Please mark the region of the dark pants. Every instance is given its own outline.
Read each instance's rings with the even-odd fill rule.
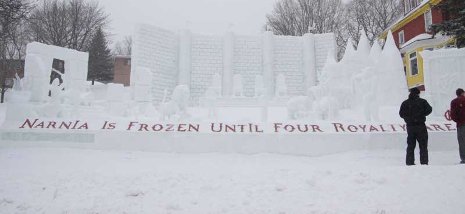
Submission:
[[[459,151],[460,157],[462,162],[465,162],[465,126],[461,126],[457,128],[458,141],[459,145]]]
[[[414,153],[416,145],[416,141],[418,141],[420,150],[420,163],[423,164],[428,164],[428,152],[427,148],[428,142],[428,135],[427,130],[425,125],[419,125],[415,126],[408,126],[407,128],[408,138],[407,136],[407,141],[408,147],[407,145],[406,164],[409,165],[414,165],[415,161]]]

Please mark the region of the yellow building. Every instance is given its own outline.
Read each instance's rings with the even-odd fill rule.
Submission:
[[[423,60],[421,56],[422,51],[428,50],[432,50],[449,46],[454,45],[454,40],[447,36],[437,35],[433,38],[430,28],[431,25],[440,23],[448,19],[447,15],[443,14],[440,9],[431,7],[438,4],[443,0],[431,0],[427,1],[417,0],[404,0],[404,16],[385,31],[380,37],[381,39],[385,39],[389,30],[392,31],[395,41],[402,55],[404,64],[404,69],[406,76],[409,89],[410,88],[418,87],[421,90],[425,90],[423,70]]]

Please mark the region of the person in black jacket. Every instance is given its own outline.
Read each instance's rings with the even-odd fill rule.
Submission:
[[[401,118],[403,118],[407,125],[407,131],[408,135],[407,140],[407,144],[406,165],[414,165],[415,163],[414,153],[416,145],[416,141],[418,141],[420,150],[420,162],[423,166],[428,164],[428,152],[427,148],[428,142],[428,134],[427,129],[425,124],[426,118],[432,111],[432,108],[426,100],[419,97],[420,92],[418,88],[411,88],[410,91],[409,98],[403,102],[400,108],[399,114]]]

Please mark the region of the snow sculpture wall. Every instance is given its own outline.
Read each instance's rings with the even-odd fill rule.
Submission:
[[[191,57],[191,74],[190,72],[191,79],[188,85],[190,85],[190,90],[193,97],[199,97],[203,96],[210,83],[212,78],[215,73],[221,74],[223,70],[223,42],[221,38],[222,37],[196,35],[192,35]]]
[[[456,97],[455,92],[456,88],[465,88],[465,75],[464,71],[465,65],[465,49],[440,49],[442,50],[429,51],[425,51],[421,53],[424,59],[424,68],[425,94],[426,98],[429,98],[433,106],[433,113],[437,116],[442,116],[450,107],[450,101]]]
[[[262,56],[262,42],[260,37],[250,37],[243,36],[235,38],[234,43],[234,51],[233,66],[232,64],[234,74],[241,74],[243,79],[243,90],[244,96],[250,97],[255,95],[256,88],[255,83],[256,75],[261,75],[263,70],[262,63],[263,65]]]
[[[27,83],[26,88],[31,89],[32,94],[31,101],[43,102],[48,96],[49,88],[45,87],[49,85],[50,77],[50,73],[52,69],[52,64],[54,59],[63,60],[65,73],[62,77],[64,86],[67,91],[78,92],[83,91],[83,88],[87,79],[88,63],[88,53],[78,51],[55,46],[47,45],[38,42],[34,42],[27,45],[25,64],[25,79],[27,79]]]
[[[42,116],[55,118],[68,116],[77,113],[73,107],[82,101],[80,94],[85,90],[88,66],[88,53],[80,52],[73,50],[60,47],[47,45],[38,42],[28,43],[26,52],[24,87],[15,87],[13,91],[8,96],[12,99],[8,102],[7,115],[6,120],[10,121],[15,120],[20,120],[32,116]],[[59,61],[64,64],[58,68],[53,67],[54,61]],[[55,78],[51,83],[52,73]],[[14,82],[21,84],[19,79]],[[63,107],[66,102],[66,108]]]
[[[287,94],[292,96],[303,95],[305,86],[305,78],[303,70],[302,72],[303,59],[302,55],[303,51],[302,39],[300,38],[285,36],[281,37],[276,37],[274,47],[273,53],[274,57],[274,69],[279,73],[285,75],[285,81],[287,84]],[[284,87],[285,86],[277,82],[275,86]],[[276,94],[281,94],[283,93],[277,90]]]
[[[308,34],[302,37],[276,36],[270,32],[266,32],[258,36],[245,36],[237,35],[231,32],[218,36],[211,36],[194,34],[186,30],[180,32],[179,34],[148,25],[141,25],[136,30],[134,38],[134,44],[132,60],[132,68],[143,67],[150,69],[153,74],[153,98],[154,102],[160,102],[163,96],[163,91],[167,88],[171,94],[174,87],[179,84],[187,85],[190,89],[193,103],[197,104],[200,97],[204,96],[212,81],[214,74],[220,74],[222,81],[222,97],[233,97],[233,79],[235,75],[240,75],[244,97],[253,97],[258,93],[270,98],[274,97],[276,93],[276,76],[281,73],[285,76],[287,95],[305,95],[307,87],[317,85],[317,72],[323,68],[328,52],[335,57],[336,49],[334,34],[326,34],[318,35]],[[256,75],[263,76],[264,87],[256,88]],[[130,75],[134,75],[138,71],[134,69]],[[267,93],[257,92],[256,90],[263,90]]]
[[[143,67],[151,70],[152,74],[152,100],[158,103],[162,101],[164,89],[167,89],[170,93],[178,83],[179,64],[178,62],[179,54],[178,56],[179,39],[177,35],[169,31],[154,27],[143,25],[138,28],[134,36],[134,40],[132,56],[131,85],[135,85],[135,79],[137,72],[137,68]],[[184,54],[182,59],[186,61],[186,50],[182,50]]]

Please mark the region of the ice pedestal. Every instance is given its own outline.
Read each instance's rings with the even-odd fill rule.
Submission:
[[[107,103],[107,113],[113,116],[118,116],[122,117],[122,116],[126,115],[126,113],[128,106],[125,105],[125,101],[120,98],[123,97],[125,93],[124,86],[121,84],[108,84],[107,91],[107,99],[106,97]]]
[[[242,97],[243,95],[243,88],[242,75],[238,74],[235,74],[233,78],[233,97]]]
[[[288,95],[288,91],[286,82],[286,78],[284,74],[281,73],[277,75],[276,80],[276,88],[275,92],[276,92],[275,96],[278,97],[287,97]]]
[[[138,67],[134,70],[137,72],[133,76],[135,79],[134,84],[132,88],[133,92],[133,96],[135,103],[135,109],[134,116],[140,115],[145,116],[152,116],[156,115],[156,110],[152,103],[152,87],[153,77],[152,73],[149,68],[142,67]]]
[[[257,97],[262,97],[266,96],[266,89],[263,77],[262,75],[256,75],[255,80],[255,89],[254,96]]]
[[[34,108],[38,105],[34,105],[33,103],[26,102],[25,101],[20,99],[24,97],[16,98],[11,97],[9,101],[6,104],[7,107],[5,115],[5,120],[8,121],[18,121],[26,119],[24,118],[36,117],[38,116]],[[23,96],[28,97],[28,94],[24,93],[19,93],[16,95],[20,96]]]

